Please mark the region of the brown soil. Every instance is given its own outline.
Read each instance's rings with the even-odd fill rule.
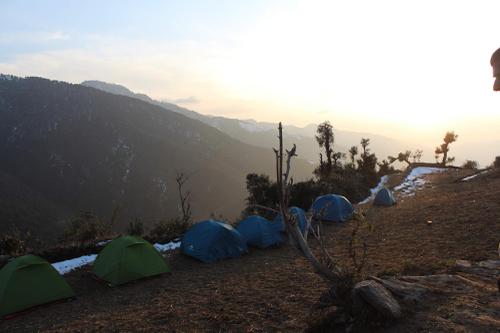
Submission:
[[[176,252],[170,253],[167,259],[173,273],[111,289],[89,277],[89,267],[71,273],[66,276],[77,295],[75,300],[36,308],[13,319],[0,322],[0,332],[126,332],[215,331],[303,331],[316,316],[314,306],[327,286],[311,269],[297,251],[286,245],[276,249],[262,250],[251,249],[250,254],[238,259],[224,261],[213,264],[203,264]],[[394,207],[380,208],[367,204],[360,208],[373,228],[368,241],[369,247],[365,275],[409,275],[432,274],[450,271],[457,259],[473,260],[498,259],[497,245],[500,238],[500,178],[494,175],[467,182],[456,182],[464,175],[464,171],[450,171],[445,174],[428,176],[425,188],[412,197],[403,199]],[[491,282],[492,287],[473,292],[442,298],[431,298],[423,305],[414,308],[400,321],[378,330],[394,332],[425,332],[500,331],[500,299]],[[324,229],[328,247],[340,262],[347,263],[347,246],[353,223],[342,225],[327,225]]]

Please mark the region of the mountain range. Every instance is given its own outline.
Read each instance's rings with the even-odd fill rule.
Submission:
[[[244,143],[200,121],[140,99],[109,93],[79,84],[72,84],[35,77],[21,78],[2,75],[0,79],[0,155],[2,159],[0,166],[0,182],[4,190],[0,196],[0,228],[15,226],[22,229],[28,226],[33,230],[46,229],[59,230],[62,226],[60,221],[70,218],[81,211],[93,211],[102,216],[110,215],[114,207],[119,207],[120,228],[136,217],[142,218],[147,224],[160,219],[177,215],[179,202],[175,177],[179,171],[190,177],[185,188],[191,192],[193,213],[196,219],[208,218],[210,214],[233,218],[242,211],[246,195],[245,176],[252,172],[269,174],[274,178],[275,162],[271,147],[277,143],[275,138],[265,149]],[[292,172],[297,180],[311,178],[313,166],[305,160],[296,158]]]
[[[252,119],[236,119],[218,116],[206,115],[197,112],[165,101],[157,101],[144,94],[135,93],[122,85],[108,83],[100,81],[85,81],[81,84],[111,93],[137,98],[162,107],[182,114],[216,128],[239,141],[260,147],[268,147],[270,142],[275,141],[277,124],[273,123],[256,121]],[[396,156],[400,152],[419,149],[424,150],[423,161],[434,162],[434,148],[441,142],[436,142],[434,147],[411,139],[401,140],[369,132],[359,132],[340,129],[334,127],[335,141],[334,150],[346,153],[351,146],[359,145],[361,138],[370,138],[372,152],[373,150],[381,161],[389,156]],[[462,164],[466,159],[478,161],[480,165],[485,166],[490,165],[495,156],[500,154],[495,148],[500,146],[500,141],[476,142],[471,142],[461,137],[459,132],[458,141],[452,144],[450,154],[456,157],[456,164]],[[320,150],[315,139],[317,124],[312,124],[302,127],[287,125],[285,120],[284,133],[287,142],[292,142],[297,144],[299,156],[315,164],[318,163]]]
[[[233,218],[241,212],[246,195],[245,178],[248,173],[264,173],[274,178],[275,166],[274,155],[271,148],[276,145],[277,124],[206,115],[163,101],[157,101],[143,94],[137,94],[123,86],[97,81],[85,81],[80,85],[34,77],[23,78],[0,74],[0,187],[0,228],[30,229],[41,235],[52,235],[62,230],[65,221],[82,211],[93,211],[102,216],[109,216],[115,207],[119,208],[119,229],[138,216],[148,225],[160,219],[176,216],[180,210],[175,177],[179,171],[189,176],[185,189],[191,192],[194,218],[201,219],[213,215]],[[295,160],[292,172],[296,181],[311,178],[320,151],[315,139],[316,124],[299,127],[284,124],[285,145],[297,144],[299,158]],[[381,159],[407,149],[424,148],[424,160],[433,160],[432,147],[416,147],[409,143],[379,135],[335,129],[335,150],[345,152],[363,138],[370,138],[372,151]],[[491,149],[499,144],[463,143],[453,143],[451,153],[459,161],[466,158],[479,160],[483,165],[493,160]]]
[[[269,147],[269,142],[275,141],[277,123],[261,122],[250,119],[243,120],[217,116],[205,115],[168,102],[155,100],[144,94],[136,93],[121,85],[95,81],[83,81],[82,85],[102,90],[109,93],[127,96],[139,99],[179,113],[191,118],[196,119],[208,125],[216,128],[228,135],[242,142],[260,147]],[[351,146],[359,145],[361,138],[370,138],[372,150],[382,159],[390,155],[397,155],[398,152],[416,148],[413,144],[390,138],[372,133],[348,131],[334,128],[335,140],[334,150],[346,153]],[[284,131],[285,142],[296,143],[299,156],[313,163],[318,165],[320,149],[315,139],[317,124],[310,124],[304,127],[289,125],[285,121]]]

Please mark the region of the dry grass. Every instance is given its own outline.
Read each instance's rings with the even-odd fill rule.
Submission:
[[[292,248],[285,246],[277,249],[263,250],[252,249],[250,254],[239,259],[225,261],[209,265],[200,263],[177,253],[171,254],[167,259],[172,268],[171,274],[110,289],[88,277],[88,268],[69,274],[67,278],[79,297],[74,301],[42,307],[14,319],[0,323],[0,331],[11,332],[39,331],[44,332],[71,332],[104,331],[108,332],[237,331],[259,332],[264,331],[301,331],[306,328],[313,306],[327,286],[310,270],[307,262]],[[479,260],[496,258],[500,231],[500,178],[482,177],[476,181],[456,183],[461,172],[451,172],[437,176],[429,176],[433,183],[413,197],[402,200],[395,206],[388,208],[378,208],[366,205],[362,208],[373,227],[369,242],[368,264],[365,275],[424,274],[446,271],[456,259]],[[416,310],[415,314],[395,326],[400,331],[457,331],[470,329],[474,323],[461,323],[460,313],[475,308],[494,312],[500,309],[498,298],[492,298],[490,294],[456,296],[445,303],[435,300]],[[338,260],[345,262],[351,224],[325,226],[325,233],[332,252]]]

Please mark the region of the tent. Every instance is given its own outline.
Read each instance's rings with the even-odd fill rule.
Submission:
[[[238,257],[247,252],[247,246],[245,241],[239,232],[229,225],[225,223],[213,220],[206,220],[193,225],[183,237],[181,243],[181,249],[184,254],[191,256],[205,263],[209,263],[228,258]]]
[[[390,206],[395,205],[396,201],[391,191],[384,187],[380,190],[379,190],[375,197],[374,201],[374,205],[381,206]]]
[[[316,198],[311,208],[313,215],[313,219],[331,222],[344,222],[350,219],[354,213],[354,209],[352,205],[347,198],[343,196],[334,194],[327,194]]]
[[[293,206],[289,208],[289,214],[295,218],[302,233],[304,233],[307,226],[307,220],[306,215],[304,210],[298,207],[294,206]],[[281,214],[279,214],[274,218],[273,223],[275,223],[274,227],[277,229],[281,231],[285,231],[285,226],[283,222]]]
[[[15,313],[38,305],[44,304],[58,300],[69,298],[74,296],[74,292],[55,268],[42,258],[32,255],[26,255],[14,259],[3,267],[0,271],[0,317]]]
[[[113,286],[123,284],[131,281],[164,273],[169,272],[170,269],[161,255],[150,243],[139,237],[133,236],[125,236],[115,239],[106,245],[97,257],[93,265],[92,272],[98,277]]]
[[[273,227],[273,223],[264,218],[256,215],[252,215],[240,222],[236,229],[241,235],[244,239],[248,245],[250,245],[262,248],[266,248],[272,246],[281,244],[283,241],[283,237],[280,231]]]

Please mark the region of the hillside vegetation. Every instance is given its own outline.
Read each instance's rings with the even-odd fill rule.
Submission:
[[[81,211],[92,211],[100,216],[109,216],[116,206],[120,209],[117,228],[122,228],[135,218],[140,217],[148,224],[165,217],[177,216],[179,203],[175,181],[176,172],[182,172],[189,176],[188,188],[192,193],[192,204],[194,217],[222,214],[232,218],[242,210],[246,194],[245,177],[248,172],[273,173],[273,160],[269,150],[242,143],[212,127],[177,113],[138,99],[106,93],[92,88],[39,78],[3,77],[0,81],[0,173],[10,187],[24,190],[13,190],[9,196],[0,195],[0,206],[17,207],[0,211],[0,226],[3,230],[14,221],[18,228],[45,229],[56,232],[56,222],[75,216]],[[299,180],[311,176],[312,165],[302,160],[296,163],[294,176]]]

